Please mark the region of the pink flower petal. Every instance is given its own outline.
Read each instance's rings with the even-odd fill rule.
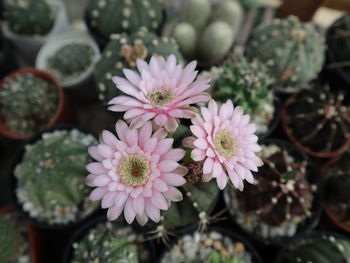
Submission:
[[[167,210],[168,209],[168,205],[166,200],[162,194],[158,192],[154,191],[151,198],[152,202],[156,208],[163,210]]]
[[[109,176],[105,175],[101,175],[97,176],[92,182],[94,186],[96,186],[100,187],[108,185],[111,181],[111,178]]]
[[[159,142],[155,150],[155,152],[161,155],[162,155],[169,151],[171,148],[174,140],[170,138],[166,138],[168,139],[163,139],[163,140]]]
[[[227,177],[225,173],[226,172],[222,172],[216,179],[217,179],[217,183],[220,190],[222,190],[226,187],[227,183],[228,179],[227,181]]]
[[[165,160],[161,162],[160,162],[158,166],[158,169],[159,167],[160,171],[165,172],[170,172],[176,169],[176,168],[179,164],[175,161],[169,160]]]
[[[175,173],[167,173],[162,175],[162,180],[166,182],[166,184],[173,186],[181,186],[186,183],[186,181],[184,177],[179,175]]]
[[[119,217],[122,212],[124,208],[124,206],[113,206],[109,208],[107,213],[107,217],[109,221],[111,221],[115,220]]]
[[[133,206],[133,200],[134,199],[130,198],[126,201],[124,212],[124,216],[128,224],[131,224],[134,220],[136,216],[136,213]]]
[[[103,197],[108,191],[107,187],[98,187],[100,188],[95,188],[90,194],[89,199],[90,197],[90,200],[94,201],[101,200]]]
[[[104,159],[100,154],[98,151],[97,146],[92,146],[88,148],[88,151],[91,157],[94,159],[98,161],[102,161]]]
[[[138,215],[140,215],[144,214],[145,208],[144,201],[144,197],[141,195],[140,194],[137,198],[133,199],[133,204],[135,211]]]
[[[123,69],[123,72],[126,77],[135,87],[139,86],[140,82],[141,82],[141,78],[140,75],[133,71],[128,69]]]
[[[162,160],[173,160],[178,162],[179,161],[183,158],[186,152],[182,149],[178,148],[176,149],[172,149],[166,153],[162,155]]]
[[[168,186],[167,185],[163,180],[159,179],[155,179],[153,182],[153,186],[156,190],[160,192],[164,192],[168,190]]]
[[[213,177],[216,178],[222,174],[220,173],[223,173],[222,165],[217,161],[215,161],[213,167]]]
[[[101,144],[97,146],[98,148],[98,150],[101,156],[105,157],[103,158],[107,158],[109,159],[113,158],[114,154],[114,152],[109,146],[102,144]]]
[[[158,223],[160,220],[160,210],[154,206],[152,201],[151,200],[147,200],[145,203],[145,209],[146,213],[150,219],[156,223]]]
[[[95,174],[106,174],[107,172],[107,171],[103,166],[102,164],[97,162],[95,162],[88,164],[86,167],[86,168],[90,173]]]
[[[191,153],[191,158],[195,161],[200,161],[204,160],[204,159],[206,156],[205,151],[204,151],[200,149],[193,149]]]
[[[212,173],[214,162],[215,161],[211,158],[206,158],[206,159],[203,166],[203,172],[204,174],[208,174]]]
[[[114,205],[115,204],[115,200],[116,192],[108,192],[103,198],[101,204],[101,206],[103,209],[108,208]]]
[[[124,205],[126,201],[128,198],[128,194],[124,193],[126,192],[121,192],[116,196],[115,200],[115,204],[116,206],[120,206]]]
[[[126,141],[126,136],[129,131],[129,129],[127,125],[124,121],[120,120],[118,120],[115,126],[117,134],[120,140],[125,141]]]
[[[169,190],[163,193],[163,195],[164,195],[166,199],[176,202],[178,201],[182,201],[183,200],[183,196],[182,194],[177,188],[173,187],[169,187]]]

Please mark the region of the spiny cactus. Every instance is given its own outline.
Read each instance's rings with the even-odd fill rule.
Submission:
[[[297,242],[287,249],[286,249],[278,262],[281,263],[296,263],[294,262],[303,263],[333,263],[337,262],[341,263],[343,262],[345,263],[350,261],[350,244],[349,240],[341,237],[336,237],[329,233],[325,234],[320,234],[308,237],[303,238]]]
[[[137,32],[140,27],[143,26],[153,31],[159,28],[163,20],[163,8],[161,0],[90,0],[87,9],[88,16],[91,21],[91,25],[103,36],[109,38],[110,35],[114,33],[123,33],[121,32],[132,33]]]
[[[6,80],[0,92],[0,102],[2,115],[5,119],[7,127],[16,134],[21,135],[31,135],[38,131],[49,122],[56,112],[58,101],[58,94],[57,90],[53,84],[30,73],[25,73],[23,74],[19,74]]]
[[[18,255],[21,238],[20,234],[13,222],[9,221],[11,220],[6,220],[3,215],[0,215],[0,262],[6,263],[11,262],[17,262],[16,260]]]
[[[241,260],[234,256],[229,258],[228,258],[224,255],[220,254],[217,252],[212,252],[209,256],[208,263],[243,263],[245,262]],[[194,263],[196,262],[191,262]]]
[[[260,0],[238,0],[240,4],[245,8],[243,9],[248,9],[257,8],[261,2]]]
[[[57,72],[64,78],[70,78],[78,75],[84,72],[93,62],[95,58],[94,56],[94,52],[90,46],[86,44],[75,43],[71,43],[59,49],[53,56],[48,59],[48,64],[51,69]]]
[[[135,69],[136,65],[136,60],[139,58],[148,60],[153,55],[157,54],[166,57],[171,54],[176,55],[177,59],[182,60],[181,56],[178,51],[176,43],[171,39],[157,37],[154,33],[149,33],[146,28],[141,28],[138,32],[130,36],[124,34],[120,35],[112,35],[110,43],[108,44],[103,53],[101,58],[97,64],[95,70],[95,80],[99,89],[99,98],[104,101],[107,102],[114,97],[117,96],[119,91],[115,87],[115,85],[112,80],[112,76],[123,76],[122,68],[126,68]]]
[[[49,33],[52,27],[54,22],[55,12],[50,6],[47,0],[4,0],[4,14],[5,20],[11,30],[15,33],[25,35],[45,35]]]
[[[350,145],[346,142],[350,139],[350,108],[344,104],[344,95],[341,91],[337,93],[330,91],[328,86],[321,86],[317,85],[311,89],[300,92],[294,99],[292,98],[286,105],[286,115],[283,119],[283,123],[287,134],[290,138],[297,141],[300,148],[315,156],[327,157],[332,155],[336,150],[338,155]]]
[[[313,24],[300,22],[297,17],[291,16],[285,19],[275,19],[272,23],[262,26],[253,36],[247,49],[248,56],[252,59],[256,58],[267,65],[270,73],[276,80],[276,85],[283,86],[284,92],[294,92],[298,89],[300,85],[305,84],[316,77],[323,65],[324,59],[324,53],[325,47],[324,40]]]
[[[48,224],[66,224],[70,222],[78,220],[89,214],[97,206],[88,199],[90,191],[89,187],[85,185],[86,170],[85,167],[91,160],[87,151],[87,147],[98,143],[92,135],[82,133],[74,128],[72,131],[60,130],[43,134],[42,139],[31,145],[27,145],[21,162],[17,166],[14,173],[18,181],[18,186],[16,192],[18,198],[24,210],[28,212],[30,216]]]

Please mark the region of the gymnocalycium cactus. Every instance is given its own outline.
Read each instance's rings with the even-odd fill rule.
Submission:
[[[50,68],[57,72],[64,78],[71,78],[80,74],[84,72],[93,62],[95,58],[93,49],[89,45],[85,44],[76,43],[72,43],[62,47],[53,56],[48,59],[48,64]]]
[[[55,12],[50,6],[47,0],[4,0],[4,14],[5,20],[11,30],[15,33],[23,35],[45,35],[50,32],[54,22]]]
[[[284,92],[295,92],[300,88],[299,86],[307,83],[316,77],[323,65],[325,47],[324,40],[313,24],[300,22],[298,18],[294,16],[290,16],[285,19],[276,19],[270,24],[262,26],[253,36],[247,49],[248,56],[252,59],[256,58],[267,65],[270,75],[275,78],[277,86],[282,86]]]
[[[182,57],[178,51],[178,47],[173,39],[161,38],[152,33],[149,33],[146,28],[141,28],[138,32],[130,36],[124,34],[120,35],[116,34],[111,36],[111,40],[105,49],[100,59],[95,68],[95,79],[100,93],[99,98],[104,101],[107,102],[114,97],[120,95],[115,87],[115,85],[112,80],[112,76],[123,76],[122,68],[127,68],[134,69],[136,66],[136,61],[138,58],[147,60],[153,55],[157,54],[166,57],[171,54],[176,55],[177,59],[181,60]]]
[[[20,74],[6,80],[0,92],[0,102],[2,115],[5,117],[6,125],[13,133],[20,135],[31,135],[38,131],[49,122],[54,115],[56,111],[58,103],[58,94],[57,90],[53,84],[30,73],[26,73]]]
[[[20,234],[13,223],[9,220],[5,219],[3,215],[0,215],[0,262],[9,263],[13,262],[17,262],[15,258],[19,255],[18,254],[21,238]]]
[[[173,35],[179,46],[182,54],[189,59],[197,59],[203,63],[216,63],[223,59],[230,49],[234,41],[235,34],[235,30],[239,25],[242,15],[242,10],[240,6],[237,2],[228,0],[221,1],[219,5],[214,8],[209,0],[189,0],[185,6],[184,4],[184,16],[183,20],[174,26]]]
[[[89,0],[87,10],[88,17],[91,22],[91,26],[97,30],[103,37],[109,38],[112,33],[132,33],[137,32],[139,28],[143,26],[147,28],[151,31],[158,29],[163,21],[163,6],[161,0]]]
[[[18,183],[16,194],[24,210],[28,212],[30,216],[48,224],[66,224],[70,222],[78,220],[89,214],[98,204],[91,202],[88,197],[91,190],[85,184],[86,171],[85,167],[91,160],[87,151],[87,147],[97,144],[97,140],[91,135],[83,133],[75,129],[72,130],[56,130],[50,133],[44,133],[41,139],[32,144],[26,146],[22,161],[16,167],[14,173]]]

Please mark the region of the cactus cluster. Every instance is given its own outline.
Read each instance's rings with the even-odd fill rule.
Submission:
[[[265,164],[259,170],[258,175],[254,184],[246,186],[244,191],[238,193],[231,188],[227,191],[226,200],[228,204],[230,213],[235,217],[239,224],[250,232],[254,232],[260,237],[273,239],[279,237],[293,236],[296,233],[298,225],[302,223],[310,216],[314,197],[313,192],[317,190],[317,186],[312,184],[308,180],[308,164],[305,158],[297,155],[287,147],[275,144],[262,145],[263,149],[259,154],[259,156]]]
[[[87,151],[87,147],[97,144],[97,140],[91,135],[72,129],[74,130],[56,130],[52,132],[43,134],[41,139],[30,145],[27,145],[21,162],[16,167],[14,173],[18,182],[16,191],[17,197],[24,210],[28,212],[31,217],[49,224],[66,224],[80,219],[86,216],[94,210],[97,204],[89,200],[90,189],[85,183],[86,171],[85,167],[91,160]]]
[[[21,237],[14,224],[8,220],[5,220],[0,214],[0,262],[8,263],[9,262],[15,262],[16,257],[19,249],[20,241]]]
[[[0,98],[1,112],[6,122],[6,126],[14,133],[20,135],[31,135],[44,127],[51,119],[54,115],[56,111],[58,103],[58,93],[56,87],[51,83],[30,73],[25,73],[23,74],[19,74],[13,77],[6,79],[0,91]]]
[[[301,239],[291,246],[285,250],[278,262],[281,263],[296,263],[294,262],[303,263],[340,263],[344,262],[345,263],[350,261],[350,243],[348,239],[341,237],[335,236],[330,233],[320,233],[318,234],[313,234],[313,236],[308,236]]]
[[[181,53],[188,59],[196,59],[205,64],[211,64],[220,62],[229,51],[234,41],[235,36],[235,32],[241,20],[242,14],[242,10],[238,2],[227,0],[222,1],[216,6],[212,4],[210,0],[188,0],[184,6],[184,16],[181,22],[175,25],[173,32],[173,36],[179,45]]]
[[[109,38],[112,33],[132,33],[137,32],[140,27],[145,27],[152,31],[154,31],[160,27],[163,21],[163,6],[161,0],[89,0],[87,10],[88,17],[93,28],[104,37]]]
[[[4,0],[4,14],[5,20],[11,30],[15,33],[23,35],[47,35],[52,29],[55,17],[55,12],[50,6],[47,0]]]
[[[274,19],[271,23],[260,27],[253,36],[247,49],[247,54],[251,59],[255,58],[266,64],[271,76],[274,77],[277,86],[283,87],[283,92],[294,92],[300,88],[299,86],[307,83],[311,80],[315,78],[322,68],[324,60],[324,53],[325,47],[324,40],[314,24],[301,22],[296,16],[290,16],[285,19]]]
[[[287,103],[285,116],[282,120],[288,136],[297,141],[302,150],[307,150],[309,154],[318,155],[328,155],[340,150],[346,150],[350,136],[350,108],[344,102],[344,96],[343,92],[335,92],[330,90],[328,86],[323,86],[315,85],[312,89],[303,91],[299,93]]]
[[[73,244],[73,249],[74,249],[71,263],[99,262],[112,263],[127,263],[150,262],[150,256],[148,251],[143,243],[144,241],[143,236],[135,233],[130,226],[125,227],[123,226],[110,223],[99,223],[97,226],[90,230],[80,241]]]
[[[57,50],[57,52],[52,55],[48,60],[48,65],[50,69],[58,73],[60,77],[65,79],[74,77],[78,76],[88,69],[95,59],[95,55],[93,50],[90,45],[79,43],[70,43]]]
[[[115,96],[120,95],[115,87],[115,85],[112,80],[112,76],[123,76],[122,68],[126,68],[135,69],[136,65],[136,61],[138,58],[148,60],[153,55],[159,55],[166,57],[171,54],[176,55],[177,59],[181,61],[181,56],[178,50],[178,48],[174,40],[164,37],[161,38],[150,32],[145,28],[141,28],[139,31],[130,36],[123,34],[115,34],[111,36],[111,40],[105,49],[100,59],[96,65],[95,72],[95,80],[99,90],[99,96],[100,100],[107,102]]]
[[[220,254],[217,252],[212,252],[209,256],[208,261],[206,262],[211,263],[243,263],[245,262],[239,259],[235,256],[229,257],[229,258],[224,255]],[[194,261],[190,263],[202,263],[200,262]]]

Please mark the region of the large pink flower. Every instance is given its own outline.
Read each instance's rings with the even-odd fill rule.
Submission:
[[[152,56],[149,66],[144,60],[137,59],[137,67],[141,75],[129,69],[124,69],[123,72],[127,79],[119,77],[112,77],[117,88],[129,96],[118,96],[109,101],[110,106],[108,110],[119,112],[126,111],[124,119],[131,121],[131,128],[140,128],[147,120],[153,120],[159,127],[163,127],[170,132],[175,132],[178,125],[178,118],[193,118],[195,110],[190,104],[209,101],[210,97],[205,91],[209,86],[209,78],[203,78],[194,82],[197,75],[195,60],[183,69],[181,65],[176,65],[176,56],[170,55],[166,62],[162,56]]]
[[[100,145],[88,148],[90,155],[98,161],[87,165],[87,170],[91,173],[86,180],[89,186],[98,187],[90,194],[90,199],[95,200],[102,200],[101,206],[108,209],[107,215],[109,220],[115,220],[124,210],[124,217],[129,224],[136,218],[140,225],[144,225],[149,218],[155,222],[160,221],[160,210],[167,210],[170,205],[170,201],[182,201],[182,194],[175,186],[182,186],[186,181],[183,176],[188,170],[184,167],[179,165],[178,162],[184,155],[184,150],[172,148],[173,139],[165,138],[167,134],[165,130],[161,128],[152,134],[152,126],[151,122],[146,122],[141,129],[130,129],[124,121],[119,120],[116,124],[116,130],[119,140],[110,131],[103,131]]]
[[[226,185],[229,177],[234,186],[243,191],[243,181],[246,180],[250,183],[255,182],[251,171],[257,171],[257,167],[263,164],[261,160],[254,154],[262,149],[257,143],[258,137],[253,133],[257,130],[254,124],[249,124],[250,119],[249,115],[243,115],[243,111],[241,107],[234,108],[232,101],[229,100],[219,108],[215,101],[211,100],[207,108],[201,106],[201,114],[192,119],[193,124],[190,128],[192,132],[196,137],[188,137],[184,139],[183,144],[187,147],[194,148],[191,153],[191,158],[196,161],[200,161],[204,160],[203,171],[203,180],[208,181],[213,177],[216,178],[219,188],[223,189]]]

